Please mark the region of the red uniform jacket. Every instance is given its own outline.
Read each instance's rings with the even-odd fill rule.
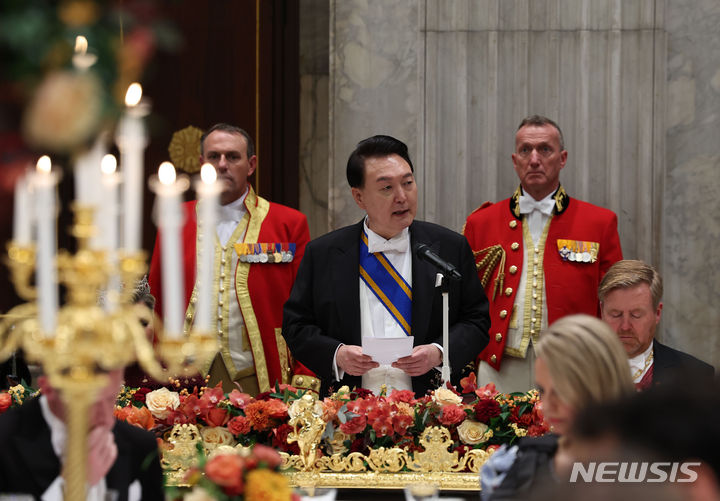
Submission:
[[[569,197],[561,186],[556,194],[556,204],[546,239],[543,266],[548,325],[565,315],[581,313],[597,316],[599,312],[597,291],[600,281],[610,266],[623,258],[617,228],[617,217],[612,211]],[[495,204],[487,202],[470,214],[465,224],[464,233],[476,257],[476,264],[486,255],[482,251],[497,245],[501,246],[505,256],[504,265],[501,269],[500,249],[496,248],[498,259],[483,283],[490,305],[491,326],[490,333],[490,342],[479,358],[499,370],[507,339],[507,334],[522,273],[524,249],[522,218],[516,208],[520,189],[512,197]],[[600,244],[595,262],[579,262],[563,259],[556,245],[559,239],[581,242],[592,242]],[[504,273],[504,283],[494,294],[495,282],[500,272]],[[477,269],[482,281],[487,265]]]
[[[267,391],[278,382],[289,382],[291,362],[289,352],[281,335],[283,306],[289,295],[309,237],[309,231],[306,216],[294,209],[268,201],[256,195],[251,186],[244,203],[250,217],[243,243],[295,243],[294,259],[288,263],[244,263],[239,261],[235,270],[235,278],[239,307],[247,330],[253,356],[260,391]],[[196,265],[196,242],[197,230],[196,201],[184,203],[185,221],[182,233],[186,309],[189,304],[195,283]],[[162,288],[160,258],[160,238],[156,238],[150,269],[149,280],[151,291],[157,300],[156,311],[162,313]],[[225,364],[232,376],[236,371],[231,361],[227,344],[223,343],[221,350]],[[305,368],[295,369],[302,374],[313,374]]]

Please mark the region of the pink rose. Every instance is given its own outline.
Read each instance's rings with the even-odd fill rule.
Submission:
[[[440,423],[446,426],[452,426],[460,423],[466,419],[467,415],[461,406],[455,405],[446,405],[442,407],[441,414],[439,418]]]

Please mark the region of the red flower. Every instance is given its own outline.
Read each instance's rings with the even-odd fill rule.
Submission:
[[[227,423],[227,427],[230,432],[234,435],[245,435],[251,432],[251,427],[250,423],[246,417],[242,416],[235,416]]]
[[[228,399],[233,406],[242,409],[251,401],[252,401],[252,397],[247,393],[243,393],[236,389],[235,389],[228,395]]]
[[[273,427],[271,419],[273,411],[273,405],[268,401],[255,401],[248,404],[245,408],[245,413],[253,428],[257,431],[265,431]]]
[[[204,408],[217,406],[218,403],[224,399],[224,394],[221,385],[220,381],[217,386],[213,388],[209,388],[205,390],[205,391],[200,399],[201,404]]]
[[[364,388],[357,388],[351,393],[351,397],[358,399],[363,398],[365,398],[373,396],[373,392],[369,390]]]
[[[133,396],[133,401],[144,403],[146,395],[151,391],[149,388],[144,387],[142,388],[138,388],[135,392]]]
[[[494,444],[487,446],[486,451],[489,453],[493,452],[501,447],[501,445],[497,444]]]
[[[191,394],[183,399],[181,399],[181,403],[177,410],[181,412],[189,418],[190,422],[194,423],[197,416],[203,412],[203,407],[200,402],[196,394]]]
[[[494,383],[489,383],[484,386],[475,390],[476,395],[481,398],[486,399],[494,398],[498,393]]]
[[[392,422],[394,431],[399,435],[404,435],[409,427],[413,424],[413,419],[409,416],[402,414],[398,414],[392,417]]]
[[[244,488],[243,479],[243,474],[244,462],[243,458],[235,454],[220,454],[209,460],[205,466],[205,473],[208,479],[219,485],[226,494],[230,496],[242,494]]]
[[[446,426],[452,426],[460,423],[466,419],[467,415],[461,406],[453,405],[446,405],[442,407],[441,414],[439,418],[440,423]]]
[[[367,424],[367,420],[366,416],[362,415],[353,418],[340,425],[340,430],[344,433],[350,435],[362,432],[365,428]]]
[[[466,377],[461,379],[460,382],[462,389],[462,393],[474,393],[477,388],[476,376],[474,372],[472,372]]]
[[[294,430],[289,424],[285,423],[273,430],[272,446],[282,451],[297,455],[299,454],[299,448],[297,443],[288,444],[287,440],[288,434]]]
[[[267,401],[267,411],[272,418],[279,419],[283,419],[288,417],[288,409],[285,403],[280,400],[276,399],[272,399]]]
[[[518,413],[518,409],[517,407],[512,410],[509,418],[511,423],[515,423],[521,426],[526,428],[533,424],[533,419],[532,412],[526,412],[520,416]]]
[[[415,404],[415,395],[413,391],[409,390],[395,390],[395,388],[387,399],[390,402],[404,402],[410,404]]]
[[[474,410],[476,420],[485,424],[489,424],[491,418],[499,416],[501,412],[501,406],[495,399],[482,399],[475,405]]]
[[[11,406],[12,402],[12,398],[10,394],[8,393],[0,393],[0,414],[4,412]]]
[[[117,419],[126,421],[128,423],[139,427],[148,430],[152,429],[155,425],[154,419],[148,408],[145,407],[141,408],[137,408],[133,406],[128,406],[123,408],[114,410],[114,414]]]
[[[532,437],[536,437],[541,436],[545,434],[550,430],[544,423],[542,424],[533,424],[528,427],[527,431],[527,435]]]
[[[255,459],[260,463],[264,462],[272,469],[276,469],[282,463],[282,459],[280,455],[272,448],[261,444],[257,444],[253,447],[251,456]]]
[[[393,434],[393,425],[392,420],[388,417],[381,417],[372,421],[372,427],[375,431],[377,436],[380,437],[388,436]]]
[[[363,399],[359,397],[357,400],[351,401],[347,403],[347,410],[350,412],[361,416],[364,412]]]
[[[229,419],[229,415],[227,409],[216,407],[215,408],[211,408],[204,412],[203,417],[206,422],[209,426],[223,426],[227,423]]]
[[[179,424],[184,424],[188,423],[193,424],[195,423],[195,416],[190,417],[177,410],[174,410],[169,412],[167,417],[164,421],[168,424],[172,425]]]

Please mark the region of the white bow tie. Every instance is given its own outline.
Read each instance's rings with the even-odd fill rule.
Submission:
[[[529,214],[536,210],[547,215],[551,215],[555,204],[555,199],[551,198],[538,201],[527,195],[521,195],[519,198],[519,208],[521,214]]]
[[[407,238],[401,238],[397,239],[393,239],[384,241],[368,241],[368,250],[370,253],[383,252],[398,252],[400,253],[407,252],[409,247],[409,243]]]

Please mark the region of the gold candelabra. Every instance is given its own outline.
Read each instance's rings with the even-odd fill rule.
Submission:
[[[0,320],[0,362],[22,348],[28,359],[42,365],[51,385],[60,391],[65,404],[68,445],[62,473],[65,481],[65,500],[85,500],[87,451],[88,413],[99,390],[107,384],[107,371],[119,369],[137,360],[146,372],[159,381],[182,373],[197,372],[218,350],[216,337],[209,333],[192,330],[184,337],[169,337],[158,331],[156,347],[147,337],[132,307],[133,286],[146,272],[146,256],[144,252],[120,254],[115,262],[108,253],[90,248],[89,239],[94,233],[93,208],[76,206],[72,235],[77,239],[78,249],[74,255],[62,250],[58,255],[56,264],[59,280],[67,290],[66,303],[58,310],[56,330],[52,333],[43,332],[38,316],[38,292],[31,283],[35,265],[35,249],[31,246],[20,246],[11,241],[8,245],[8,264],[14,286],[25,303],[13,308]],[[98,291],[108,290],[112,275],[117,275],[124,287],[119,290],[116,308],[104,308],[98,304]]]

